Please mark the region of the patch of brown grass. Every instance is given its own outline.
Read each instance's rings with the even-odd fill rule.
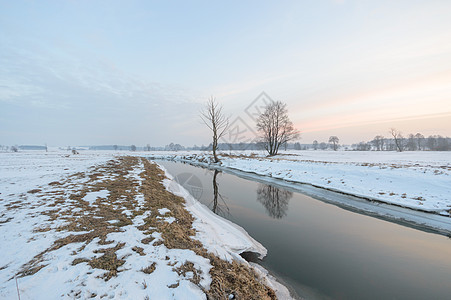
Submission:
[[[102,166],[93,168],[87,173],[77,173],[68,177],[67,181],[51,184],[62,191],[52,191],[53,195],[42,193],[51,200],[46,205],[54,208],[45,212],[50,220],[64,220],[65,225],[52,229],[62,232],[75,232],[86,231],[86,233],[68,235],[55,241],[51,247],[38,255],[22,267],[21,276],[31,275],[43,268],[43,255],[72,243],[82,243],[81,247],[72,254],[76,255],[97,237],[101,246],[115,242],[106,239],[109,233],[122,231],[121,227],[132,224],[132,217],[142,214],[147,211],[151,212],[144,220],[144,224],[137,228],[147,235],[141,242],[145,244],[153,243],[148,247],[157,247],[162,244],[170,249],[189,249],[209,260],[211,265],[210,274],[212,282],[209,290],[204,290],[200,285],[203,274],[192,262],[187,262],[174,269],[180,276],[186,276],[189,271],[194,275],[188,279],[203,289],[209,299],[227,299],[231,294],[237,299],[276,299],[274,291],[263,284],[257,274],[249,267],[236,261],[230,262],[222,260],[205,249],[201,242],[193,238],[196,233],[192,226],[194,218],[184,207],[184,199],[168,192],[161,181],[165,178],[164,172],[148,160],[134,157],[124,157],[107,162]],[[73,259],[72,266],[85,262],[92,268],[107,270],[101,278],[108,280],[119,272],[119,268],[125,263],[125,257],[118,257],[116,251],[124,247],[124,243],[117,243],[114,247],[99,249],[94,252],[104,254],[99,257]],[[97,199],[96,203],[91,204],[83,200],[87,193],[108,189],[110,195],[105,199]],[[134,179],[126,176],[141,161],[144,165],[144,171],[140,175],[143,180],[141,185]],[[162,219],[157,210],[162,208],[167,208],[176,221],[169,223]],[[59,193],[70,188],[78,188],[64,199],[55,197]],[[148,275],[156,270],[156,262],[141,270]],[[135,196],[138,192],[144,195],[144,205],[139,207]],[[89,177],[87,182],[76,186],[71,180]],[[144,256],[144,248],[136,246],[131,249]],[[153,232],[161,232],[161,239],[154,242]],[[123,210],[131,211],[134,216],[128,217]],[[110,220],[120,220],[116,223],[110,224]],[[98,181],[101,176],[109,179]],[[174,283],[171,288],[177,287],[179,283]],[[73,210],[79,207],[79,211]],[[50,230],[46,228],[41,231]]]
[[[209,271],[212,278],[210,289],[206,293],[208,299],[228,299],[228,295],[234,295],[234,299],[277,299],[275,292],[270,288],[264,285],[255,271],[247,266],[236,261],[230,263],[220,259],[216,256],[210,253],[207,255],[213,268]]]
[[[148,244],[154,240],[154,237],[150,236],[151,237],[147,237],[141,240],[141,243],[146,244]]]
[[[177,282],[177,283],[169,285],[168,288],[177,288],[179,286],[179,282]]]
[[[4,220],[0,221],[0,224],[4,224],[8,222],[14,218],[10,217]]]
[[[201,278],[202,271],[199,269],[197,269],[195,268],[193,263],[189,261],[186,262],[177,268],[173,268],[173,269],[179,276],[181,275],[185,277],[186,277],[187,274],[185,273],[192,272],[193,274],[194,275],[190,279],[194,284],[199,285],[200,282],[202,277]]]
[[[145,256],[144,249],[144,248],[136,246],[132,247],[132,250],[138,253],[139,255],[144,256]]]
[[[146,220],[146,224],[142,229],[153,227],[162,234],[162,242],[167,248],[174,249],[189,249],[194,251],[195,253],[208,259],[212,266],[210,273],[212,280],[209,290],[203,290],[209,299],[228,299],[228,295],[234,295],[236,299],[276,299],[275,292],[270,288],[264,285],[258,275],[249,267],[236,261],[231,263],[223,260],[211,253],[208,253],[201,243],[193,238],[196,232],[192,227],[193,218],[191,214],[183,207],[184,199],[171,193],[166,190],[161,181],[164,177],[164,173],[156,165],[144,160],[145,172],[140,175],[146,179],[141,187],[141,190],[150,206],[152,213]],[[192,262],[187,262],[179,268],[174,269],[176,272],[185,276],[186,272],[193,272],[194,276],[190,280],[198,286],[202,275],[200,270],[195,269]],[[156,218],[158,210],[162,208],[168,208],[177,221],[170,224]]]
[[[124,206],[130,206],[130,198],[134,198],[136,192],[133,188],[133,180],[124,177],[140,159],[137,158],[125,158],[108,165],[106,173],[114,173],[118,168],[122,175],[113,180],[108,180],[100,182],[94,182],[98,177],[100,173],[93,169],[94,176],[89,176],[90,180],[80,186],[78,190],[69,195],[68,200],[52,197],[51,193],[45,195],[49,201],[46,206],[55,208],[42,213],[48,216],[51,221],[59,219],[66,221],[65,225],[55,228],[36,228],[35,232],[43,232],[53,229],[63,232],[72,232],[87,231],[87,233],[77,234],[70,234],[55,241],[52,246],[34,257],[31,261],[24,265],[19,273],[22,276],[32,275],[41,269],[42,258],[44,254],[58,249],[72,243],[84,243],[77,251],[82,251],[93,239],[98,238],[100,245],[106,245],[114,242],[106,240],[109,233],[121,231],[121,227],[132,224],[131,220],[123,213]],[[126,261],[117,258],[115,251],[124,246],[119,244],[115,247],[99,250],[103,256],[89,260],[89,265],[94,268],[104,269],[108,271],[103,277],[107,280],[117,274],[117,268]],[[95,207],[82,199],[89,192],[99,191],[104,189],[112,191],[107,199],[102,199],[104,203],[97,201]],[[71,184],[71,178],[82,178],[87,175],[81,173],[77,173],[68,177],[67,181],[61,184],[59,188],[64,189]],[[61,204],[70,204],[70,208],[62,209]],[[107,222],[111,220],[120,220],[113,225]],[[73,208],[80,208],[81,212],[73,212]],[[118,205],[121,209],[114,209],[112,205]]]
[[[19,277],[21,277],[33,275],[46,266],[47,265],[29,265],[31,266],[22,268],[22,272],[21,270],[17,275]]]
[[[86,258],[77,258],[78,259],[74,259],[72,262],[73,267],[74,266],[81,263],[89,262],[90,260]]]
[[[88,264],[93,268],[106,270],[109,271],[102,276],[107,282],[111,277],[116,276],[118,272],[118,268],[124,264],[126,260],[120,259],[119,260],[116,254],[116,251],[122,248],[126,243],[118,243],[115,247],[100,249],[93,252],[98,253],[103,253],[105,254],[98,258],[93,258],[88,261]]]
[[[36,233],[37,232],[47,232],[51,230],[53,228],[49,227],[38,227],[40,228],[36,228],[32,231]]]
[[[152,264],[147,267],[142,269],[141,271],[145,273],[146,274],[150,274],[154,272],[156,268],[156,264],[154,261]]]
[[[10,203],[5,205],[5,207],[7,210],[11,210],[21,208],[23,204],[21,200],[17,200],[17,201],[10,202]]]
[[[27,193],[33,194],[43,191],[40,189],[31,189],[33,190],[29,190]]]

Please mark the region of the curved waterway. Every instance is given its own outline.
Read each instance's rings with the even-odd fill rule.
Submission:
[[[176,162],[158,160],[158,163],[162,165],[197,199],[219,215],[241,226],[254,238],[267,248],[269,254],[259,263],[287,285],[300,297],[308,299],[451,299],[451,239],[446,236],[424,231],[344,209],[334,205],[274,184],[268,184],[240,177],[235,175]]]

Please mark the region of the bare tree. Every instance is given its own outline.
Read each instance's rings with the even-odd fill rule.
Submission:
[[[415,137],[417,141],[418,150],[421,150],[421,145],[425,138],[421,133],[417,133],[416,132]]]
[[[450,150],[450,146],[448,141],[447,138],[443,137],[440,135],[438,135],[437,138],[437,149],[435,150],[442,151],[448,151]]]
[[[212,131],[213,135],[212,149],[215,163],[220,162],[217,156],[218,140],[223,136],[224,136],[229,126],[229,121],[222,111],[222,107],[216,101],[214,97],[210,97],[200,114],[202,120],[208,128]]]
[[[174,147],[174,151],[180,151],[184,149],[184,147],[183,146],[179,144],[175,144]]]
[[[407,150],[412,151],[416,151],[417,149],[417,144],[415,136],[413,134],[409,134],[408,137],[406,146]]]
[[[429,149],[430,150],[436,150],[437,140],[436,142],[435,136],[430,135],[427,139],[427,146]]]
[[[315,140],[313,142],[313,149],[316,150],[318,149],[318,142],[319,141]]]
[[[339,139],[337,136],[331,136],[329,139],[329,143],[332,143],[333,145],[333,150],[336,151],[338,147]]]
[[[267,105],[264,112],[257,118],[257,128],[261,135],[262,142],[265,149],[269,154],[269,156],[277,155],[280,146],[292,140],[299,138],[299,132],[294,128],[293,124],[289,119],[286,105],[280,101],[275,101]]]
[[[379,151],[383,150],[384,142],[384,137],[382,135],[378,135],[373,139],[373,143],[377,151]]]
[[[358,144],[354,144],[353,147],[358,151],[370,151],[371,149],[371,144],[366,142],[359,142]]]
[[[131,145],[130,148],[131,151],[136,151],[136,149],[137,149],[135,145]]]
[[[403,150],[403,139],[404,139],[401,133],[401,132],[394,128],[390,128],[389,133],[393,136],[396,147],[398,152],[402,152]]]
[[[117,145],[113,145],[113,149],[116,150],[118,149],[118,146]]]

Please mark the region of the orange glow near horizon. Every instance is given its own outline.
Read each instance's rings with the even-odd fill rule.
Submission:
[[[440,119],[443,127],[437,129],[437,134],[451,135],[451,71],[440,72],[440,73],[390,85],[384,88],[374,89],[360,89],[356,92],[338,97],[333,97],[329,100],[324,98],[335,92],[331,90],[329,95],[324,95],[308,103],[298,102],[290,108],[293,121],[303,133],[328,132],[332,134],[340,128],[339,132],[348,132],[350,136],[352,131],[358,131],[358,127],[365,126],[379,127],[382,133],[395,124],[407,124],[414,125],[415,130],[433,130],[434,119]],[[407,131],[409,126],[400,125]],[[337,90],[337,95],[342,91]]]

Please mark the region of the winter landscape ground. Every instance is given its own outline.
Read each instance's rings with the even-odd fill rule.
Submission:
[[[164,299],[247,298],[288,298],[288,291],[263,270],[245,261],[239,254],[245,251],[257,252],[264,257],[266,249],[241,228],[213,214],[147,157],[181,160],[204,165],[211,164],[210,154],[203,152],[135,152],[81,151],[76,156],[63,151],[23,151],[16,153],[0,153],[0,234],[2,239],[0,265],[0,298],[13,299],[20,295],[21,299],[80,298]],[[282,179],[287,182],[300,182],[327,189],[426,212],[449,221],[451,205],[451,152],[415,152],[295,151],[268,158],[262,152],[222,153],[219,167],[238,170],[273,179]]]
[[[451,299],[451,0],[425,1],[398,0],[360,1],[336,0],[310,1],[148,1],[0,0],[0,299],[254,299],[376,300],[383,299]]]
[[[62,152],[0,153],[1,177],[0,181],[1,199],[0,234],[2,239],[0,265],[0,299],[13,299],[18,297],[22,299],[91,298],[139,299],[191,299],[249,297],[270,299],[287,293],[283,286],[279,285],[261,270],[252,267],[238,254],[244,251],[258,252],[263,257],[266,253],[265,248],[252,238],[241,228],[215,215],[198,203],[180,186],[154,164],[135,153],[135,157],[93,152],[72,155]]]

